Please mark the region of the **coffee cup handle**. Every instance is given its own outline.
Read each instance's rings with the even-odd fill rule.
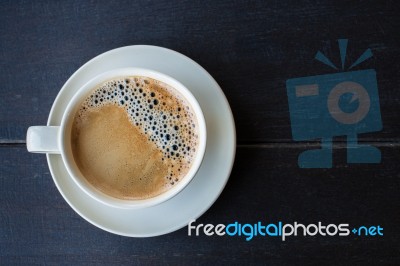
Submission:
[[[32,126],[28,128],[26,139],[27,149],[29,152],[36,153],[60,154],[59,136],[59,132],[60,126]]]

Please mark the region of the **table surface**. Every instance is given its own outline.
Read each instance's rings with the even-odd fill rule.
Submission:
[[[0,260],[0,264],[84,264],[183,264],[301,264],[305,263],[344,264],[399,264],[400,185],[399,142],[400,80],[399,1],[185,1],[0,1]],[[53,101],[65,81],[83,64],[97,55],[114,48],[136,44],[146,44],[166,47],[187,55],[205,68],[221,86],[232,108],[237,128],[237,150],[235,164],[228,183],[218,200],[196,223],[213,224],[271,222],[298,223],[347,223],[351,225],[379,225],[384,228],[384,236],[312,237],[297,236],[283,241],[278,237],[256,237],[247,242],[244,237],[188,236],[187,227],[163,236],[142,239],[122,237],[101,230],[87,222],[71,209],[59,193],[50,175],[45,156],[27,153],[25,141],[28,126],[45,124]],[[328,56],[334,64],[341,65],[337,39],[348,38],[347,60],[352,63],[369,47],[374,56],[353,69],[376,69],[383,126],[381,131],[359,135],[360,141],[374,145],[382,151],[382,162],[378,164],[346,164],[345,137],[334,137],[333,169],[300,169],[297,164],[297,155],[311,147],[318,147],[318,142],[296,142],[292,139],[285,81],[290,78],[336,73],[337,71],[315,60],[318,49]]]

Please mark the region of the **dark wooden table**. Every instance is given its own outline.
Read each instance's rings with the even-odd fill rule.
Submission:
[[[81,265],[102,264],[183,264],[274,264],[394,264],[400,264],[400,141],[400,37],[399,1],[129,1],[4,1],[0,3],[0,264],[51,264]],[[147,44],[165,47],[181,52],[201,64],[219,83],[231,105],[237,128],[237,153],[234,168],[227,186],[217,201],[197,222],[217,224],[238,221],[242,223],[273,222],[329,223],[372,226],[379,225],[384,228],[384,236],[312,237],[292,237],[285,241],[275,237],[257,237],[247,242],[244,237],[188,236],[187,227],[167,235],[144,239],[127,238],[103,231],[88,223],[72,210],[59,193],[50,175],[45,156],[26,152],[25,138],[28,125],[45,125],[52,104],[59,90],[72,73],[94,56],[114,48],[137,44]],[[300,169],[297,164],[298,153],[318,145],[318,142],[296,142],[292,140],[285,81],[290,78],[338,72],[313,59],[319,49],[337,65],[341,65],[337,41],[340,37],[349,39],[348,60],[353,62],[365,49],[370,48],[375,56],[354,69],[375,69],[377,73],[383,128],[380,132],[360,134],[360,141],[376,145],[382,152],[382,162],[378,164],[346,164],[345,137],[334,137],[333,169]]]

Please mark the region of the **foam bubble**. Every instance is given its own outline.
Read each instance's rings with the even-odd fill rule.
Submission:
[[[86,115],[94,110],[110,105],[117,106],[124,109],[129,118],[130,123],[141,130],[139,131],[150,141],[155,144],[162,153],[162,162],[167,165],[168,172],[165,176],[166,184],[169,187],[177,183],[188,171],[195,156],[198,144],[197,121],[194,112],[182,95],[170,86],[161,82],[150,78],[138,76],[131,76],[129,77],[121,77],[112,79],[101,84],[94,89],[90,93],[84,101],[77,113],[80,122],[85,120]],[[144,176],[140,179],[145,179],[149,177]]]

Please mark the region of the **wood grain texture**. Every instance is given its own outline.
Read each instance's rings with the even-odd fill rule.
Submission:
[[[236,162],[230,179],[223,193],[217,201],[196,223],[228,224],[237,221],[242,223],[271,222],[281,221],[291,223],[295,221],[303,223],[348,223],[352,225],[381,225],[384,229],[384,237],[293,237],[284,242],[277,238],[269,237],[257,237],[247,242],[243,237],[187,236],[187,227],[176,232],[158,237],[143,239],[120,237],[103,231],[86,222],[71,209],[58,192],[49,173],[44,155],[29,154],[24,147],[1,147],[0,152],[1,163],[0,182],[0,236],[0,261],[6,265],[18,263],[58,264],[61,260],[64,264],[92,265],[99,264],[116,265],[143,264],[169,264],[178,265],[197,264],[236,265],[249,263],[286,265],[307,263],[332,264],[372,263],[395,264],[400,258],[398,247],[400,218],[398,214],[400,181],[398,167],[394,159],[399,152],[387,147],[381,148],[385,159],[382,165],[358,165],[346,166],[340,159],[336,160],[338,167],[334,169],[309,170],[293,168],[298,153],[303,149],[290,147],[282,148],[264,148],[244,147],[238,148]],[[343,151],[339,147],[334,158],[340,157]]]
[[[291,135],[285,81],[290,78],[337,72],[313,59],[316,53],[320,49],[338,66],[340,58],[336,40],[340,38],[349,38],[348,66],[367,48],[373,49],[374,57],[354,69],[376,68],[384,127],[382,132],[360,135],[366,141],[378,140],[389,141],[397,140],[400,133],[398,118],[400,102],[398,86],[400,82],[400,45],[397,37],[400,20],[398,16],[400,9],[397,1],[307,1],[246,1],[242,2],[222,1],[158,1],[154,2],[140,1],[101,1],[91,2],[71,1],[60,3],[56,1],[0,1],[0,68],[0,141],[4,143],[24,140],[27,126],[45,124],[53,101],[63,84],[76,69],[95,56],[108,50],[122,46],[138,44],[152,44],[176,50],[194,59],[213,75],[224,91],[232,107],[237,125],[238,141],[247,142],[291,141]]]
[[[129,265],[133,264],[200,265],[238,265],[249,264],[296,265],[303,264],[332,265],[399,264],[400,184],[400,120],[400,44],[398,36],[400,26],[399,1],[328,1],[324,0],[254,1],[144,1],[95,1],[3,0],[0,6],[0,265],[26,264],[53,265]],[[210,210],[198,219],[197,223],[227,224],[236,221],[243,223],[265,222],[346,223],[353,225],[381,225],[384,229],[384,237],[297,237],[284,241],[270,237],[258,237],[248,242],[243,237],[189,237],[185,228],[165,236],[143,239],[120,237],[103,231],[86,222],[68,206],[54,185],[44,155],[28,154],[24,143],[27,128],[32,125],[45,125],[53,101],[63,84],[83,64],[99,54],[118,47],[137,44],[146,44],[162,46],[181,52],[201,64],[219,83],[228,99],[234,113],[239,145],[233,172],[225,190]],[[347,65],[369,47],[375,56],[354,69],[376,69],[383,125],[382,131],[360,135],[361,141],[370,142],[382,150],[382,164],[347,165],[343,137],[335,138],[334,169],[300,169],[297,165],[297,157],[301,151],[318,147],[318,143],[297,143],[292,140],[285,83],[287,79],[336,72],[313,58],[320,49],[338,66],[340,61],[337,43],[338,38],[349,38]]]

